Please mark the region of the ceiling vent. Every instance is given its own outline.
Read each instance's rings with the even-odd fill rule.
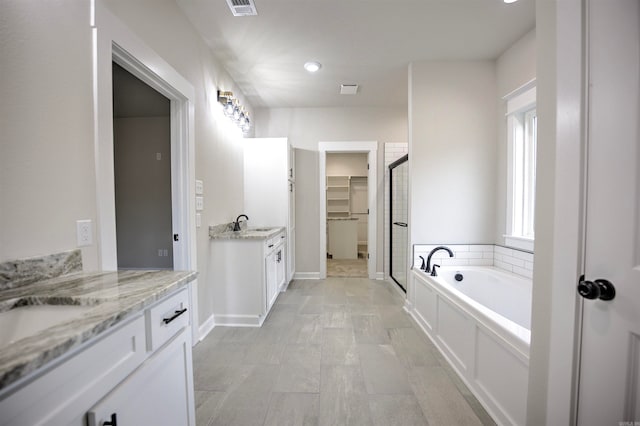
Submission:
[[[227,0],[230,9],[234,16],[252,16],[257,15],[257,11],[253,0]]]
[[[341,84],[340,94],[343,95],[354,95],[356,94],[358,89],[358,85],[356,84]]]

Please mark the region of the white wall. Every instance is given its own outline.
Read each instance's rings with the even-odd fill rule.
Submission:
[[[318,142],[345,141],[378,141],[378,217],[377,271],[382,273],[384,248],[383,227],[383,190],[384,142],[401,142],[407,140],[407,109],[389,108],[279,108],[275,109],[256,109],[254,117],[256,137],[288,137],[296,151],[296,272],[319,273],[319,215]]]
[[[89,3],[72,0],[45,2],[34,0],[3,0],[0,5],[0,126],[2,130],[0,148],[0,261],[55,253],[76,248],[76,219],[96,219],[95,184],[93,145],[91,58],[91,36],[89,24]],[[95,269],[97,265],[97,250],[95,245],[82,250],[85,269]]]
[[[444,243],[492,243],[495,235],[496,166],[497,162],[496,93],[495,61],[479,61],[427,62],[412,63],[410,67],[410,121],[409,160],[411,181],[410,206],[411,240],[413,244]]]
[[[496,63],[497,105],[497,143],[496,210],[496,231],[494,243],[499,244],[504,244],[504,235],[506,231],[506,202],[507,180],[507,136],[506,101],[501,98],[536,78],[536,33],[534,28],[510,47],[497,58]]]
[[[92,46],[90,24],[90,2],[71,0],[44,2],[37,0],[5,0],[0,3],[0,74],[0,121],[3,139],[0,149],[0,260],[47,254],[76,248],[75,222],[78,218],[96,220],[96,183],[95,179],[92,86]],[[231,221],[241,212],[243,187],[241,133],[221,112],[216,101],[216,89],[239,91],[172,0],[105,0],[106,7],[195,87],[195,139],[196,177],[204,181],[205,208],[202,212],[202,227],[197,229],[197,250],[199,278],[199,319],[201,323],[212,313],[212,296],[208,283],[209,238],[208,225]],[[100,268],[95,244],[82,252],[86,271]]]
[[[329,176],[335,175],[340,176],[368,176],[367,161],[367,154],[363,153],[328,153],[326,156],[326,175]]]

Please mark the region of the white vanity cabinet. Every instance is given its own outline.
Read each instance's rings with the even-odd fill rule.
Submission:
[[[248,138],[243,140],[244,158],[244,213],[248,214],[250,226],[280,226],[286,229],[287,247],[284,260],[285,266],[285,286],[292,280],[295,270],[295,152],[287,138]]]
[[[287,241],[284,229],[265,238],[224,238],[211,240],[212,285],[214,290],[213,303],[215,324],[233,326],[261,326],[285,282],[285,261]]]
[[[150,307],[93,338],[65,360],[46,367],[29,382],[16,390],[0,401],[0,425],[72,425],[76,426],[97,425],[107,425],[114,413],[118,425],[161,424],[195,425],[195,408],[193,382],[188,292],[185,288],[165,297]]]

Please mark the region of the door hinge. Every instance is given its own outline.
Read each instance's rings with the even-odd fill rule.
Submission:
[[[179,234],[173,234],[173,239],[175,242],[179,241]]]
[[[369,170],[369,162],[367,165],[367,170]]]
[[[371,258],[370,257],[369,253],[367,253],[367,259]]]
[[[367,209],[367,215],[369,215],[369,209]]]

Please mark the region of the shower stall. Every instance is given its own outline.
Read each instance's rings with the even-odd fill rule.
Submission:
[[[389,165],[390,203],[390,212],[389,216],[390,222],[389,257],[390,265],[390,276],[406,293],[407,285],[408,257],[408,155],[405,155]]]

